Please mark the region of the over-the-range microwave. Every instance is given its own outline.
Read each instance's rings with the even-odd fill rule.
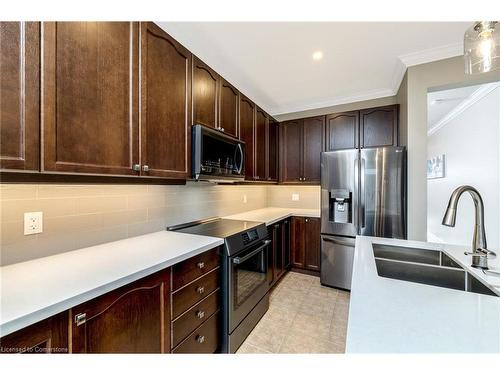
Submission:
[[[196,180],[202,180],[228,182],[243,180],[245,177],[245,143],[218,130],[197,124],[192,126],[192,177]]]

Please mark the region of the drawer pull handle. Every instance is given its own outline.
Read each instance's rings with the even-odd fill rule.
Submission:
[[[205,290],[203,286],[201,286],[197,288],[197,292],[200,294],[204,294]]]
[[[204,343],[205,339],[205,336],[201,335],[201,336],[199,335],[196,340],[197,340],[197,342],[201,344]]]
[[[196,314],[196,315],[199,319],[203,319],[205,315],[205,312],[203,310],[199,310]]]
[[[204,262],[201,262],[197,263],[197,265],[199,269],[203,269],[205,267],[205,263]]]

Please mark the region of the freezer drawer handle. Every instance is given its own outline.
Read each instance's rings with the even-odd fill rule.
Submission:
[[[348,246],[352,247],[356,244],[354,244],[348,241],[341,240],[335,239],[336,240],[326,237],[324,237],[321,239],[327,242],[331,242],[336,244]]]

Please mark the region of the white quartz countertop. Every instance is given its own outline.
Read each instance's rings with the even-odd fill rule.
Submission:
[[[500,277],[486,275],[480,270],[470,267],[471,261],[470,256],[464,256],[464,247],[450,245],[357,236],[356,241],[349,313],[346,349],[347,353],[455,353],[500,352],[500,297],[490,296],[392,279],[378,276],[372,247],[373,243],[440,250],[444,252],[466,269],[470,273],[500,291]],[[498,258],[489,262],[492,270],[500,270],[500,263]]]
[[[220,238],[163,231],[81,249],[60,254],[6,266],[0,268],[0,337],[20,329],[96,297],[215,247],[224,243]]]
[[[224,217],[224,218],[229,219],[242,220],[263,222],[267,225],[270,225],[287,218],[292,216],[313,217],[320,218],[320,210],[318,209],[283,208],[269,207],[267,208],[259,209],[240,213]]]

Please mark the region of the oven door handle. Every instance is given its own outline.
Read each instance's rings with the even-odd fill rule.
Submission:
[[[263,245],[259,246],[258,248],[254,250],[250,253],[242,257],[237,257],[233,258],[233,263],[236,264],[240,264],[244,262],[252,257],[261,251],[262,251],[262,249],[269,245],[271,242],[271,240],[265,240]]]

